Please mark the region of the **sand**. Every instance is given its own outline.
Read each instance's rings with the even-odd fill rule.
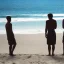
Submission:
[[[0,54],[0,64],[64,64],[64,56],[60,55],[50,56],[35,54],[16,54],[16,56],[12,57],[7,54]]]
[[[20,54],[18,53],[23,54],[44,54],[44,55],[48,54],[47,44],[46,40],[48,39],[45,38],[45,34],[43,33],[41,34],[15,34],[15,37],[17,44],[16,48],[14,52],[16,54]],[[0,34],[0,53],[8,53],[8,44],[6,34]],[[56,45],[55,54],[62,54],[63,51],[62,46],[62,33],[58,33],[56,36],[58,37],[56,37],[57,41],[56,39]]]
[[[62,46],[62,33],[59,33],[55,36],[57,36],[56,44],[55,55],[54,57],[50,56],[51,57],[47,56],[48,53],[47,46],[46,42],[47,44],[46,40],[45,35],[44,33],[40,34],[15,34],[15,38],[17,43],[16,50],[15,48],[14,54],[16,54],[16,56],[14,57],[9,56],[8,53],[8,46],[6,34],[0,34],[0,64],[64,64],[64,57],[62,55],[62,51],[63,53],[62,49],[63,51]]]

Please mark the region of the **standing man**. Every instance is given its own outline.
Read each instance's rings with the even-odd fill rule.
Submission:
[[[7,38],[9,46],[9,54],[10,56],[14,56],[13,52],[16,46],[16,41],[12,30],[11,17],[12,16],[8,16],[6,17],[7,21],[7,22],[5,26],[6,30]]]
[[[62,40],[63,46],[63,56],[64,54],[64,29],[63,32],[63,42]],[[64,20],[63,18],[62,24],[63,30],[64,28]]]
[[[47,55],[51,56],[51,45],[52,47],[52,56],[54,56],[54,53],[56,41],[56,35],[55,30],[57,27],[56,19],[55,21],[53,18],[53,14],[49,13],[51,14],[48,14],[48,19],[50,19],[46,21],[45,34],[45,36],[47,39],[48,50],[49,54]]]

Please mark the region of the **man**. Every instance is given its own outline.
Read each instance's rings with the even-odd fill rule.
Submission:
[[[9,54],[10,56],[14,56],[13,52],[16,46],[16,42],[14,36],[12,29],[11,18],[11,16],[7,16],[7,18],[6,16],[7,22],[5,26],[7,35],[7,38],[9,46]]]
[[[63,56],[64,54],[64,29],[63,32],[63,41],[62,39],[63,47]],[[63,30],[64,28],[64,20],[63,18],[62,24]]]
[[[48,14],[48,19],[50,19],[46,21],[45,36],[47,38],[48,50],[49,54],[47,55],[51,56],[51,45],[52,47],[52,56],[54,56],[54,53],[56,41],[56,35],[55,30],[57,27],[57,25],[56,20],[53,19],[53,15],[51,14],[52,13]]]

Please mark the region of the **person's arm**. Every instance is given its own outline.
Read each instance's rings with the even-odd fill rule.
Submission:
[[[6,33],[7,35],[7,23],[5,26]]]
[[[63,30],[64,28],[64,20],[63,18],[62,25]]]
[[[55,22],[56,25],[55,30],[57,27],[57,22]]]
[[[45,36],[47,39],[47,22],[46,20],[45,32]]]
[[[11,26],[11,30],[13,33],[12,27],[12,23]]]
[[[11,26],[11,31],[14,37],[14,35],[12,27],[12,23]]]
[[[57,23],[55,19],[54,25],[54,29],[58,28],[57,27]]]

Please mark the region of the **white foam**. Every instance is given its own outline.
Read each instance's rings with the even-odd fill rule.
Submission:
[[[28,17],[26,17],[22,18],[24,17],[19,18],[21,17],[16,18],[13,18],[12,16],[12,22],[20,22],[25,21],[23,22],[34,21],[44,21],[48,20],[47,15],[48,14],[21,14],[21,16],[23,15],[28,16],[30,16]],[[54,17],[52,17],[56,20],[63,20],[64,18],[64,14],[53,14]],[[0,22],[6,22],[6,18],[0,18]],[[31,16],[42,16],[40,17],[30,17]],[[10,16],[11,16],[11,15],[10,14]],[[20,15],[19,14],[19,16],[20,16]]]
[[[24,15],[29,16],[47,16],[49,14],[20,14],[22,15],[26,16]],[[53,14],[53,16],[64,16],[64,14],[60,13],[61,14]]]
[[[15,29],[17,30],[13,30],[14,34],[34,34],[45,33],[45,29],[29,29],[25,30],[27,29],[19,30],[21,29]],[[56,31],[55,29],[56,33],[63,33],[63,29],[56,29]],[[0,34],[6,34],[6,31],[4,30],[0,30]]]
[[[6,34],[6,31],[4,30],[0,30],[0,34]]]
[[[35,22],[40,21],[45,21],[49,19],[47,18],[12,18],[12,22],[24,22],[22,21],[27,22],[28,22],[37,21]],[[63,20],[64,18],[64,17],[60,17],[56,18],[52,18],[58,21],[59,20]],[[7,22],[5,18],[0,18],[0,22]]]

